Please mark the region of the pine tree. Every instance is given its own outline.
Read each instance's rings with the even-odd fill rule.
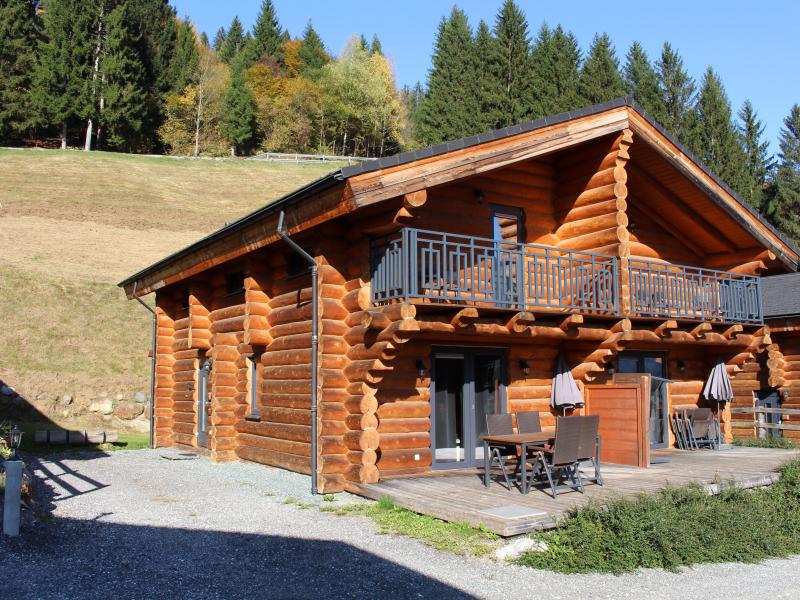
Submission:
[[[224,27],[220,27],[217,31],[213,40],[212,47],[216,52],[220,52],[225,42],[227,35],[226,31]]]
[[[472,33],[465,13],[455,6],[448,17],[441,20],[436,37],[431,69],[428,78],[427,93],[420,110],[421,132],[426,143],[431,144],[453,139],[480,132],[480,108],[475,88],[476,70]]]
[[[683,60],[667,41],[665,42],[660,59],[656,63],[657,76],[664,107],[662,125],[682,142],[686,142],[691,128],[692,111],[696,86],[694,81],[683,68]]]
[[[619,71],[619,63],[612,43],[607,33],[595,35],[580,74],[579,83],[579,92],[587,104],[596,104],[625,95],[625,86]]]
[[[255,60],[259,60],[264,54],[272,57],[281,64],[283,57],[281,49],[283,32],[278,20],[276,10],[272,0],[263,0],[260,11],[257,17],[253,30],[253,38],[254,44],[252,50],[252,55]]]
[[[171,7],[168,0],[121,0],[128,4],[128,9],[131,19],[135,20],[141,37],[138,44],[142,62],[146,72],[147,86],[153,95],[157,105],[152,107],[153,118],[160,119],[161,107],[161,98],[173,89],[172,77],[173,73],[172,64],[177,36],[177,21],[175,9]],[[154,131],[157,122],[149,126]],[[116,3],[120,0],[111,0]]]
[[[0,4],[0,140],[18,137],[32,126],[32,117],[30,95],[39,35],[33,2],[29,0],[2,0]]]
[[[744,197],[756,210],[761,210],[764,203],[764,193],[768,178],[774,166],[773,160],[769,153],[769,143],[764,138],[765,126],[758,117],[750,101],[746,100],[738,113],[739,122],[738,127],[738,133],[746,155],[746,161],[751,185],[748,190],[744,190]]]
[[[326,64],[330,62],[330,58],[326,51],[323,43],[320,37],[313,27],[311,21],[309,20],[303,34],[302,40],[298,52],[298,56],[302,64],[300,70],[303,75],[315,78]]]
[[[497,42],[486,22],[481,20],[476,30],[474,42],[475,63],[475,93],[480,108],[477,129],[484,131],[500,127],[505,121],[501,112],[505,94],[504,88],[501,80],[498,76],[500,70],[496,68],[499,51],[496,47]]]
[[[370,54],[374,54],[383,55],[382,45],[377,35],[378,34],[373,34],[371,45],[369,50]]]
[[[494,30],[494,37],[496,41],[492,46],[495,51],[491,74],[498,80],[499,101],[497,126],[501,127],[521,122],[530,114],[529,100],[532,88],[531,57],[530,39],[528,33],[528,25],[524,15],[514,0],[505,0],[497,15]]]
[[[585,104],[579,93],[579,72],[581,57],[577,40],[571,32],[565,32],[560,25],[551,31],[546,24],[541,27],[532,51],[532,61],[533,79],[531,103],[533,118],[569,111]]]
[[[631,46],[626,56],[626,62],[623,71],[627,92],[633,95],[635,100],[644,110],[651,117],[661,124],[664,118],[664,106],[658,83],[657,75],[643,47],[638,41],[634,41]]]
[[[171,62],[172,72],[171,79],[173,92],[182,92],[190,84],[196,81],[199,58],[196,35],[192,25],[187,19],[178,23],[175,51]]]
[[[138,23],[131,13],[131,2],[122,2],[108,16],[106,27],[106,37],[102,59],[104,86],[103,93],[105,106],[100,116],[107,142],[112,146],[127,151],[131,151],[146,148],[152,144],[148,129],[151,125],[150,104],[148,90],[147,72],[140,52],[142,37]]]
[[[61,147],[66,148],[69,123],[84,120],[94,113],[91,82],[94,71],[94,55],[96,44],[97,12],[91,4],[80,0],[49,0],[44,18],[46,41],[40,44],[38,60],[34,72],[31,99],[36,125],[43,127],[61,125]]]
[[[712,68],[708,67],[704,77],[695,108],[694,126],[689,135],[690,145],[695,154],[723,180],[735,190],[741,193],[749,188],[751,184],[746,167],[746,157],[733,123],[731,106],[721,81]]]
[[[230,65],[245,45],[244,29],[237,15],[233,20],[229,28],[226,33],[224,40],[220,47],[219,53],[220,61]]]
[[[774,192],[769,201],[768,210],[768,216],[773,223],[796,242],[800,242],[800,105],[795,104],[786,118],[779,137],[779,161],[774,183]]]
[[[206,32],[201,32],[200,37],[200,42],[201,46],[205,48],[209,48],[210,44],[208,36]]]
[[[237,68],[232,70],[230,84],[224,98],[222,111],[223,115],[222,132],[231,146],[231,154],[235,156],[248,151],[255,143],[257,126],[255,102],[252,93],[247,85],[243,71]]]

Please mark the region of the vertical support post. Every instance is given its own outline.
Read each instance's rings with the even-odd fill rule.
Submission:
[[[22,476],[22,461],[9,461],[4,462],[6,475],[4,498],[3,527],[3,534],[10,536],[18,536],[20,528],[20,511]]]

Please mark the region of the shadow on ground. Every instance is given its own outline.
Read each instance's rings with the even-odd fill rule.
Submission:
[[[142,598],[432,598],[441,599],[474,597],[447,585],[346,543],[268,535],[259,535],[106,523],[101,520],[60,519],[38,524],[19,538],[7,540],[0,555],[3,598],[105,598],[109,597]]]

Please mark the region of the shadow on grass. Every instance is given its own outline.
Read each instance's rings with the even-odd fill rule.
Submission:
[[[109,523],[99,520],[58,519],[37,526],[9,543],[0,554],[0,571],[3,575],[3,597],[91,598],[113,596],[139,598],[415,598],[449,599],[474,597],[437,580],[344,542],[306,539],[275,535],[264,535]]]

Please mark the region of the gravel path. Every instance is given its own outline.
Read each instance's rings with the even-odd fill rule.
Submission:
[[[364,517],[341,517],[282,503],[288,496],[303,502],[325,503],[309,496],[306,476],[246,463],[211,464],[206,458],[194,458],[173,450],[120,451],[109,455],[72,455],[39,461],[31,465],[44,480],[40,492],[40,508],[51,511],[54,518],[27,522],[21,537],[0,542],[0,598],[355,598],[570,598],[727,598],[800,598],[800,558],[772,561],[758,565],[710,565],[677,574],[648,570],[618,577],[609,575],[567,576],[441,553],[407,538],[376,534],[376,526]],[[335,503],[361,501],[353,496],[337,495]]]

